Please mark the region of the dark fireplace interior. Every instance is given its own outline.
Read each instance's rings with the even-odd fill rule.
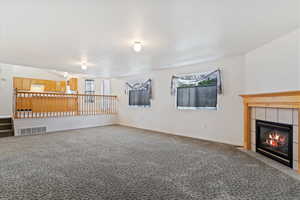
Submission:
[[[292,125],[271,122],[256,120],[256,151],[283,164],[288,166],[292,168],[293,166],[293,129]]]

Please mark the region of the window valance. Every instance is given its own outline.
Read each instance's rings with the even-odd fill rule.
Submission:
[[[220,69],[218,69],[213,71],[202,73],[195,73],[186,75],[176,76],[172,76],[171,81],[171,95],[175,95],[176,93],[176,88],[188,86],[188,87],[195,86],[202,86],[209,85],[212,83],[218,82],[217,83],[217,90],[218,94],[222,94],[222,86],[221,73]]]
[[[142,90],[146,91],[149,95],[150,99],[152,99],[152,81],[153,80],[149,79],[145,81],[141,81],[127,82],[125,84],[125,94],[129,94],[129,91],[132,90]]]

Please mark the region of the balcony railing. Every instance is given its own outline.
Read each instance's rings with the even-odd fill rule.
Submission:
[[[87,115],[110,114],[117,114],[117,96],[107,95],[98,95],[76,94],[47,93],[28,92],[24,92],[16,91],[14,95],[14,118],[38,118],[57,117],[70,116]]]

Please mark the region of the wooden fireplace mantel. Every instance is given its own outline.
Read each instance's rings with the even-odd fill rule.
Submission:
[[[260,107],[283,108],[287,108],[298,109],[298,133],[300,134],[300,91],[286,91],[284,92],[265,93],[251,94],[247,94],[239,95],[243,98],[244,110],[244,148],[248,150],[252,149],[251,148],[251,107]],[[298,148],[298,166],[300,167],[300,148]],[[298,138],[298,144],[300,144],[300,136]],[[298,171],[300,174],[300,169],[299,169]]]

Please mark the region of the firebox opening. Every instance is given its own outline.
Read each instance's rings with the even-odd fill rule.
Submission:
[[[293,129],[292,125],[278,123],[259,120],[256,120],[256,151],[266,156],[275,160],[292,168],[293,166]]]

